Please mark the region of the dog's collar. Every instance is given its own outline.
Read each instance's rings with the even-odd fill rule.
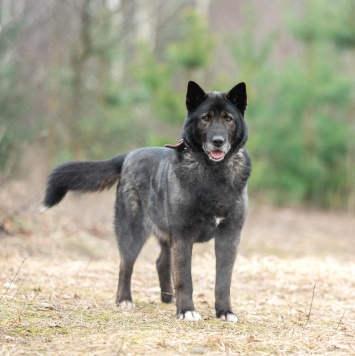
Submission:
[[[179,151],[188,150],[189,148],[189,147],[185,142],[183,139],[179,139],[181,140],[176,144],[165,144],[164,147],[178,150]]]

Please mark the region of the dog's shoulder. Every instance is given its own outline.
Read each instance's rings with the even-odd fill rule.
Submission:
[[[236,153],[234,153],[228,164],[230,170],[233,176],[239,181],[246,183],[250,175],[251,171],[251,159],[249,154],[245,147],[240,148]]]

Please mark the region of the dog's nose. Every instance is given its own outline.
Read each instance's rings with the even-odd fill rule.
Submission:
[[[222,146],[223,145],[225,140],[224,139],[223,137],[218,135],[217,137],[217,135],[213,137],[212,140],[213,144],[218,147]]]

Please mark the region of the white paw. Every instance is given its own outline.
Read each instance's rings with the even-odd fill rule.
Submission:
[[[229,322],[238,322],[239,320],[239,319],[236,314],[230,313],[225,314],[227,315],[222,315],[217,319]]]
[[[118,308],[124,310],[130,310],[135,309],[135,304],[133,302],[129,301],[123,301],[119,303]]]
[[[177,317],[178,320],[193,321],[199,321],[201,320],[201,316],[195,311],[187,311],[184,313],[180,313]]]

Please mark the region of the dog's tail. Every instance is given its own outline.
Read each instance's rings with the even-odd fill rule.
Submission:
[[[108,189],[119,180],[123,164],[127,154],[123,154],[108,160],[100,161],[76,161],[63,164],[56,167],[49,176],[44,200],[40,207],[40,211],[43,211],[59,203],[65,196],[68,191],[90,192],[101,191],[105,189]]]

